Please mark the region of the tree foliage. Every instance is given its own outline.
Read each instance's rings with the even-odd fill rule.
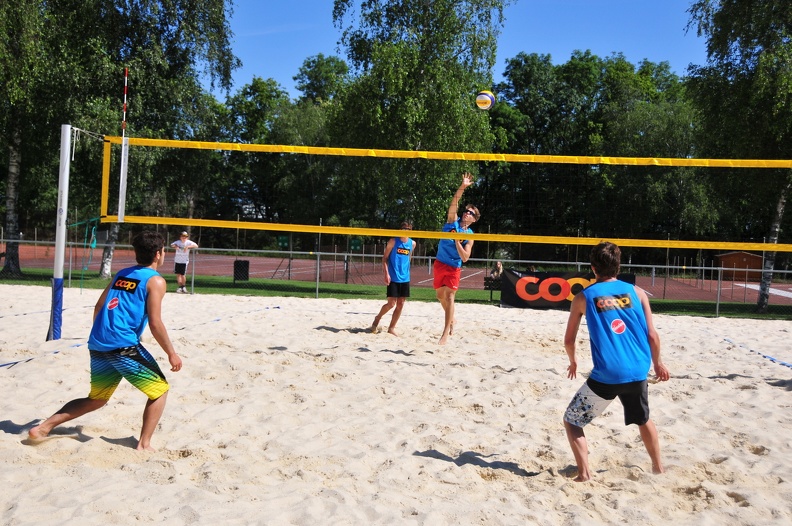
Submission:
[[[4,2],[0,8],[0,26],[3,36],[0,40],[0,100],[4,100],[0,120],[0,139],[9,152],[6,182],[6,230],[9,240],[16,239],[19,223],[18,208],[35,210],[34,224],[48,224],[47,210],[36,206],[31,192],[41,180],[46,182],[45,194],[54,195],[57,182],[56,160],[60,129],[57,123],[67,123],[104,133],[120,133],[122,74],[125,66],[131,70],[130,129],[149,136],[186,138],[183,111],[202,89],[196,80],[200,71],[224,87],[230,86],[231,72],[238,62],[231,53],[229,26],[226,17],[231,0],[130,0],[22,0],[18,2]],[[141,190],[154,188],[153,173],[135,169],[131,195],[148,195]],[[15,244],[11,243],[3,274],[20,274]],[[85,184],[79,179],[96,177],[77,168],[73,176],[77,185]],[[80,200],[75,198],[75,207],[97,205]]]
[[[698,0],[690,7],[691,23],[707,40],[708,64],[690,69],[689,93],[699,111],[701,136],[697,139],[704,155],[774,159],[788,159],[792,157],[792,58],[792,3],[781,0]],[[785,220],[785,206],[792,183],[792,172],[784,170],[758,172],[752,177],[730,178],[718,187],[722,198],[736,198],[737,205],[729,218],[744,237],[765,239],[776,244]],[[766,272],[763,276],[758,308],[766,310],[771,273]],[[770,254],[765,260],[766,269],[772,269],[776,254]]]
[[[473,1],[437,0],[428,4],[418,0],[393,0],[377,2],[335,0],[333,16],[335,23],[342,31],[341,41],[346,47],[349,60],[358,75],[340,98],[338,109],[330,123],[332,137],[340,144],[357,147],[447,151],[484,151],[492,142],[486,116],[476,110],[473,101],[477,90],[491,87],[497,37],[503,22],[504,1],[480,0]],[[442,224],[450,197],[465,166],[445,162],[388,162],[377,168],[371,163],[361,163],[354,173],[345,172],[338,184],[354,206],[342,212],[350,219],[368,219],[379,225],[394,225],[400,218],[411,217],[418,228],[434,229]]]

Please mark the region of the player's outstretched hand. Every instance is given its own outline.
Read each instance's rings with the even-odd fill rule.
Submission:
[[[474,179],[472,175],[468,172],[464,172],[462,175],[462,188],[466,188],[470,186],[474,183]]]

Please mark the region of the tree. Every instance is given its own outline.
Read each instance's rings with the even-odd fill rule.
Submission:
[[[692,67],[689,71],[688,89],[701,117],[701,142],[703,155],[736,158],[792,159],[792,42],[789,37],[792,30],[792,4],[785,0],[696,0],[690,8],[691,24],[707,41],[707,65]],[[772,218],[766,226],[766,238],[769,243],[778,243],[787,200],[792,186],[792,170],[761,173],[762,185],[756,184],[756,179],[742,174],[733,178],[726,187],[743,187],[737,193],[746,197],[757,218],[766,215]],[[757,308],[761,312],[766,312],[776,253],[770,252],[766,254]],[[768,189],[776,198],[765,202]]]
[[[279,154],[249,152],[241,155],[233,155],[229,160],[234,187],[233,191],[238,201],[238,214],[249,219],[276,221],[279,198],[277,184],[282,172],[283,155]],[[231,132],[233,140],[248,143],[263,144],[272,143],[271,138],[274,124],[283,110],[290,104],[287,92],[274,80],[254,77],[250,84],[246,84],[232,97],[226,102],[231,120]]]
[[[20,0],[20,2],[4,2],[0,7],[0,109],[0,138],[8,153],[8,168],[5,189],[5,233],[9,242],[6,246],[5,264],[0,276],[17,277],[21,275],[19,260],[19,227],[17,203],[22,166],[22,147],[25,137],[24,121],[36,108],[36,100],[32,95],[40,89],[43,82],[44,68],[41,57],[46,52],[40,37],[44,31],[45,20],[39,9],[40,2],[36,0]]]
[[[692,106],[685,96],[684,86],[680,78],[672,73],[667,62],[655,63],[645,60],[634,66],[618,54],[606,60],[599,120],[603,124],[598,154],[608,156],[688,158],[695,155],[694,125],[696,121]],[[711,194],[709,179],[693,169],[678,167],[650,167],[602,166],[600,183],[609,186],[608,196],[598,206],[608,203],[632,204],[630,220],[627,224],[616,214],[601,215],[597,232],[608,234],[617,231],[627,237],[664,238],[670,234],[677,239],[713,233],[718,210],[707,196]]]
[[[394,149],[452,151],[485,151],[493,142],[486,115],[475,108],[474,99],[477,92],[492,85],[491,70],[495,62],[496,39],[503,22],[503,7],[510,2],[485,0],[462,2],[455,0],[433,0],[430,9],[425,1],[393,0],[379,2],[335,0],[333,16],[335,24],[342,29],[342,43],[356,75],[349,88],[337,97],[339,103],[330,121],[331,135],[340,146]],[[419,228],[433,228],[442,223],[451,190],[458,185],[459,172],[467,167],[458,162],[358,160],[343,163],[334,183],[336,191],[350,198],[339,215],[343,221],[372,217],[377,223],[393,226],[400,218],[411,217]]]
[[[3,111],[0,141],[10,149],[7,184],[6,225],[7,233],[18,232],[17,201],[16,190],[30,187],[28,179],[42,167],[51,167],[53,157],[57,158],[59,131],[51,123],[93,122],[102,134],[118,128],[120,119],[108,123],[108,104],[120,109],[121,76],[124,66],[129,67],[137,84],[129,117],[136,115],[138,130],[150,131],[149,136],[175,136],[178,111],[193,94],[198,82],[192,82],[202,71],[224,88],[229,87],[231,71],[238,63],[230,49],[230,31],[226,16],[231,4],[229,0],[111,0],[23,0],[0,4],[0,98],[6,106]],[[15,244],[9,243],[12,258],[7,258],[2,274],[19,272],[18,257],[14,257]]]
[[[520,53],[507,61],[503,82],[498,85],[499,103],[491,112],[498,152],[578,156],[691,157],[694,152],[694,112],[686,99],[682,80],[670,71],[668,64],[643,61],[636,66],[617,53],[603,60],[588,51],[574,51],[567,62],[554,65],[549,55]],[[670,232],[682,237],[711,231],[716,213],[707,197],[710,187],[691,169],[653,167],[647,168],[609,165],[513,164],[496,167],[492,174],[489,190],[498,194],[496,202],[505,204],[509,212],[499,214],[505,231],[563,235],[611,236],[663,238]],[[605,213],[616,204],[619,213]]]
[[[303,99],[319,103],[323,101],[330,101],[344,86],[348,82],[349,68],[347,64],[339,58],[334,56],[326,57],[321,53],[305,60],[297,75],[293,77],[297,89],[303,92]]]

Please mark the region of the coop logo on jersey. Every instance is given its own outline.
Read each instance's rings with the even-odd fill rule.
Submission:
[[[128,292],[134,292],[139,284],[140,280],[129,278],[120,278],[115,281],[111,289],[118,290]]]
[[[619,335],[625,332],[626,328],[626,323],[620,319],[616,319],[611,322],[610,326],[613,333]]]
[[[632,300],[630,294],[619,294],[619,295],[595,297],[594,303],[597,312],[603,312],[613,310],[628,309],[632,308]]]
[[[403,255],[408,255],[410,254],[410,250],[406,248],[398,248],[397,251],[398,254]]]

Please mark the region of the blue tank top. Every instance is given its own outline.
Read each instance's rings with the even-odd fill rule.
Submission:
[[[447,265],[454,267],[462,267],[462,260],[458,253],[454,239],[441,239],[438,245],[437,260]],[[444,232],[455,232],[474,233],[470,228],[462,229],[459,223],[459,218],[453,223],[446,223],[441,230]],[[464,247],[468,240],[462,241]]]
[[[648,329],[644,312],[633,285],[617,280],[616,281],[595,283],[582,291],[586,299],[586,319],[590,337],[592,357],[594,366],[590,378],[603,383],[618,384],[646,380],[651,363],[651,351],[648,339]]]
[[[392,282],[401,283],[408,283],[410,280],[410,256],[413,246],[413,240],[408,238],[407,242],[402,242],[400,238],[394,238],[395,242],[388,259],[388,271]]]
[[[147,283],[150,278],[160,274],[148,267],[136,266],[121,270],[114,276],[104,304],[99,311],[94,321],[88,342],[89,349],[96,351],[111,351],[119,348],[137,345],[148,323],[148,317],[146,309],[147,291]]]

